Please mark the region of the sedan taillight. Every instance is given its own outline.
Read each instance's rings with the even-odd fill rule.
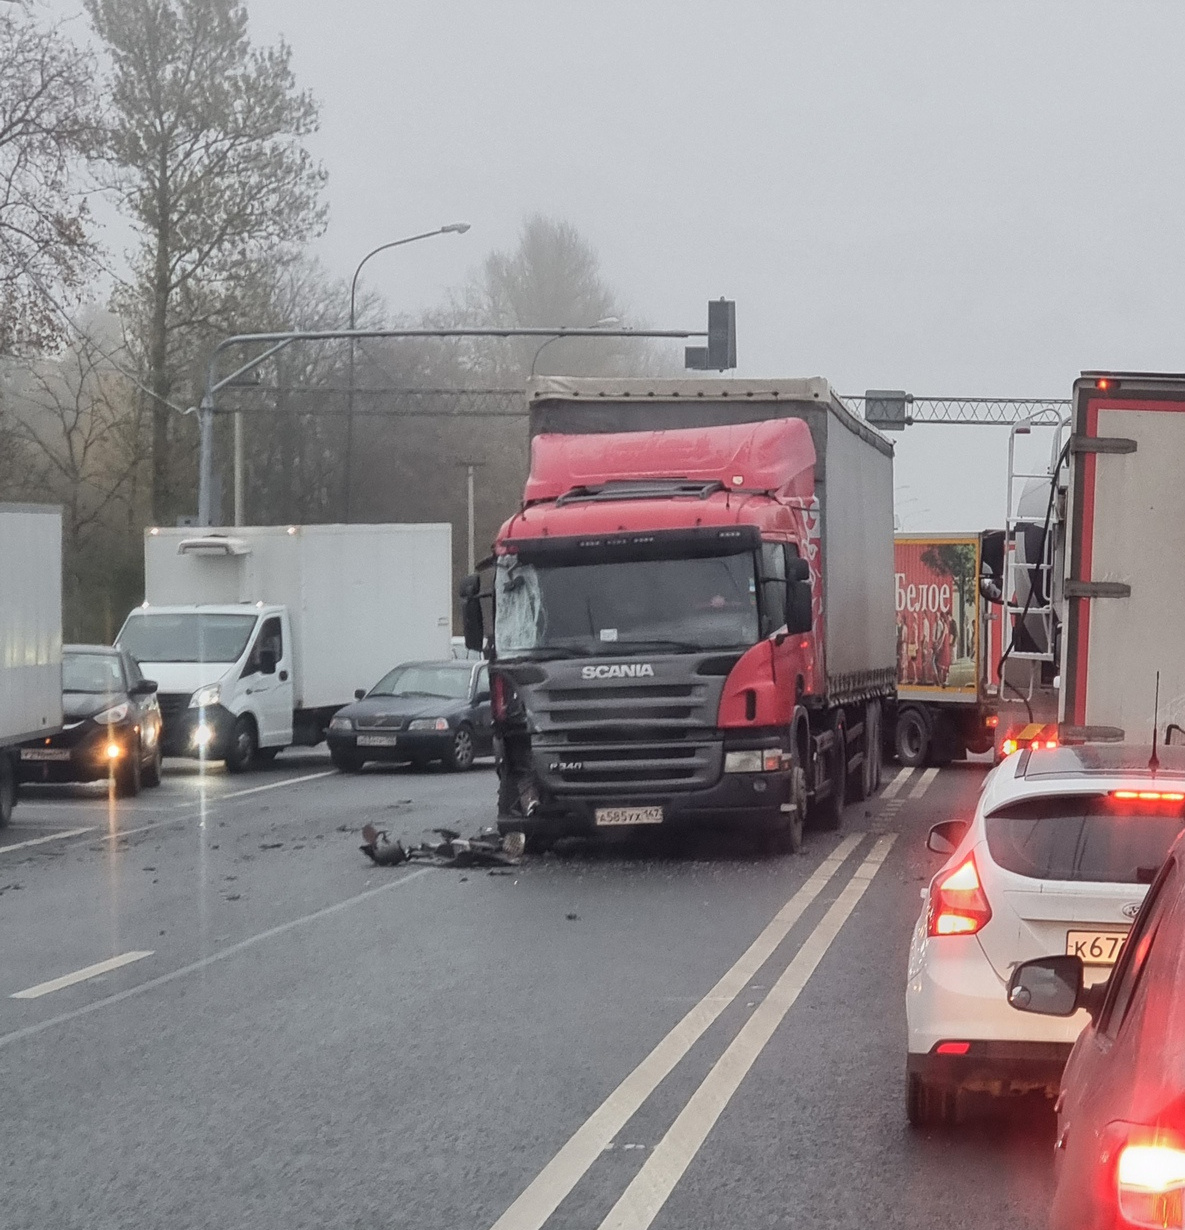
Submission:
[[[980,882],[974,858],[969,856],[958,868],[935,881],[931,887],[927,919],[927,934],[932,937],[941,936],[974,935],[992,918],[991,908]]]

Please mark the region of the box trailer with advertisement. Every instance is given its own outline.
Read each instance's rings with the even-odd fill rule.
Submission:
[[[451,658],[451,527],[447,524],[240,527],[203,530],[153,528],[145,536],[145,603],[131,612],[117,638],[158,682],[166,754],[225,760],[231,770],[242,769],[293,744],[314,745],[322,741],[334,712],[400,662]]]
[[[37,505],[0,504],[0,826],[8,824],[17,796],[19,744],[27,740],[56,733],[62,727],[62,583],[61,560],[62,524],[60,508]]]
[[[776,846],[797,847],[807,815],[826,828],[839,825],[846,798],[869,796],[879,783],[884,717],[895,695],[892,444],[850,412],[822,378],[779,381],[549,379],[536,382],[530,395],[531,465],[521,509],[503,525],[494,547],[492,584],[480,596],[480,574],[463,586],[468,643],[481,643],[484,597],[493,604],[492,693],[499,752],[499,818],[539,842],[565,835],[711,826],[754,831]]]
[[[895,589],[898,700],[890,750],[903,765],[941,764],[992,749],[997,716],[998,688],[996,669],[1002,654],[1003,622],[999,583],[1001,569],[1003,532],[990,531],[979,534],[898,534],[895,539]]]

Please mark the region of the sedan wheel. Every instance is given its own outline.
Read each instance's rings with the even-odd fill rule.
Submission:
[[[455,733],[449,755],[446,760],[447,766],[453,771],[467,771],[472,767],[475,757],[473,733],[469,726],[464,725],[459,727]]]

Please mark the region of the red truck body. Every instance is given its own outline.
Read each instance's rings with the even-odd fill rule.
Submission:
[[[809,810],[824,824],[837,824],[846,798],[875,790],[879,776],[882,712],[892,698],[891,445],[848,413],[822,380],[748,387],[749,397],[731,400],[741,382],[725,381],[682,382],[617,382],[594,391],[589,381],[552,382],[534,394],[531,467],[521,510],[503,524],[494,549],[492,673],[501,823],[542,837],[648,825],[742,827],[795,846]],[[855,491],[873,491],[861,509]],[[834,565],[847,554],[854,556],[847,570]],[[836,548],[829,568],[828,529]]]

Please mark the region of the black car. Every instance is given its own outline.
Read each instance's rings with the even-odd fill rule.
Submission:
[[[157,684],[144,678],[136,661],[123,649],[93,645],[67,645],[63,647],[63,732],[29,741],[20,748],[20,779],[25,782],[85,782],[112,778],[119,797],[136,796],[142,784],[156,787],[161,781],[161,715],[156,696]]]
[[[476,756],[493,753],[493,741],[488,667],[484,662],[454,660],[404,663],[387,674],[368,693],[358,692],[358,701],[339,710],[331,720],[327,737],[333,763],[341,772],[357,772],[367,761],[410,762],[417,768],[438,760],[454,771],[469,770]]]

